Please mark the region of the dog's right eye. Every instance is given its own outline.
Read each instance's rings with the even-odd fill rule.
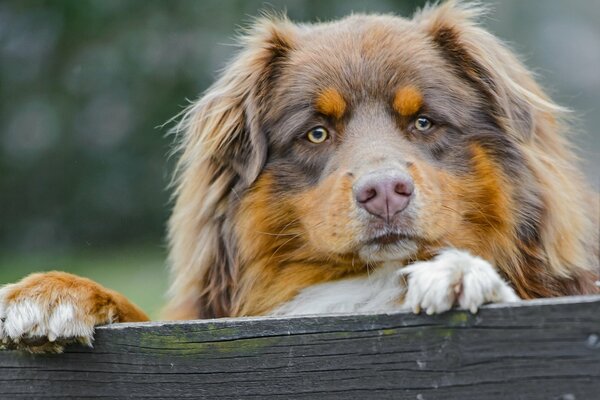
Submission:
[[[420,116],[414,121],[414,126],[418,131],[423,132],[429,131],[433,125],[432,121],[428,118],[424,116]]]
[[[318,144],[322,143],[328,139],[329,135],[327,129],[321,126],[319,126],[312,129],[307,133],[306,137],[309,141],[313,143]]]

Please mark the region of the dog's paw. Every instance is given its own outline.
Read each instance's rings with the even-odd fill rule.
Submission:
[[[475,313],[482,304],[492,302],[516,302],[520,300],[514,291],[499,275],[490,263],[480,258],[463,251],[454,249],[446,249],[431,261],[418,262],[401,269],[399,273],[407,282],[407,289],[403,305],[417,314],[423,309],[429,314],[446,312],[456,304]]]
[[[95,326],[113,322],[119,318],[122,296],[88,279],[61,272],[35,273],[16,283],[3,286],[0,290],[0,339],[4,348],[26,350],[32,352],[62,352],[66,343],[77,342],[91,346]]]

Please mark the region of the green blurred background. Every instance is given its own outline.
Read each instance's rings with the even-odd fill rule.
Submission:
[[[289,1],[95,0],[7,0],[0,1],[0,283],[12,282],[33,271],[58,269],[82,274],[124,293],[156,317],[167,286],[164,238],[165,222],[169,212],[169,195],[165,189],[173,162],[167,159],[171,141],[163,124],[206,88],[236,49],[231,45],[237,28],[245,24],[262,9],[286,10],[291,19],[305,21],[325,20],[360,11],[387,12],[409,15],[424,1],[382,0],[360,1],[328,1],[306,0]],[[492,31],[509,42],[539,74],[541,80],[558,101],[576,111],[574,119],[586,171],[592,184],[598,188],[600,141],[596,128],[600,123],[600,1],[563,1],[505,0],[492,3],[493,11],[485,23]]]

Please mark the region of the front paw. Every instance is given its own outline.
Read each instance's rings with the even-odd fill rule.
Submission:
[[[404,268],[399,271],[400,277],[407,280],[407,290],[404,302],[405,307],[418,314],[422,309],[426,310],[427,314],[442,313],[452,308],[456,304],[475,313],[482,304],[492,302],[515,302],[520,300],[514,291],[499,275],[489,262],[463,251],[454,249],[447,249],[430,261],[415,263]]]
[[[91,346],[95,326],[112,322],[115,316],[116,306],[109,291],[93,281],[62,272],[35,273],[16,283],[3,286],[0,290],[0,338],[4,348],[26,350],[32,352],[61,352],[67,343],[76,342]]]

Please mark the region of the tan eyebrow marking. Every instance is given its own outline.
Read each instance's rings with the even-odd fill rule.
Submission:
[[[402,116],[409,116],[415,114],[421,108],[423,101],[423,97],[420,91],[416,87],[412,86],[406,86],[399,89],[396,94],[394,99],[393,106],[396,111]]]
[[[318,96],[315,103],[316,108],[320,113],[340,119],[343,115],[346,109],[346,103],[340,93],[335,89],[330,87],[322,91]]]

